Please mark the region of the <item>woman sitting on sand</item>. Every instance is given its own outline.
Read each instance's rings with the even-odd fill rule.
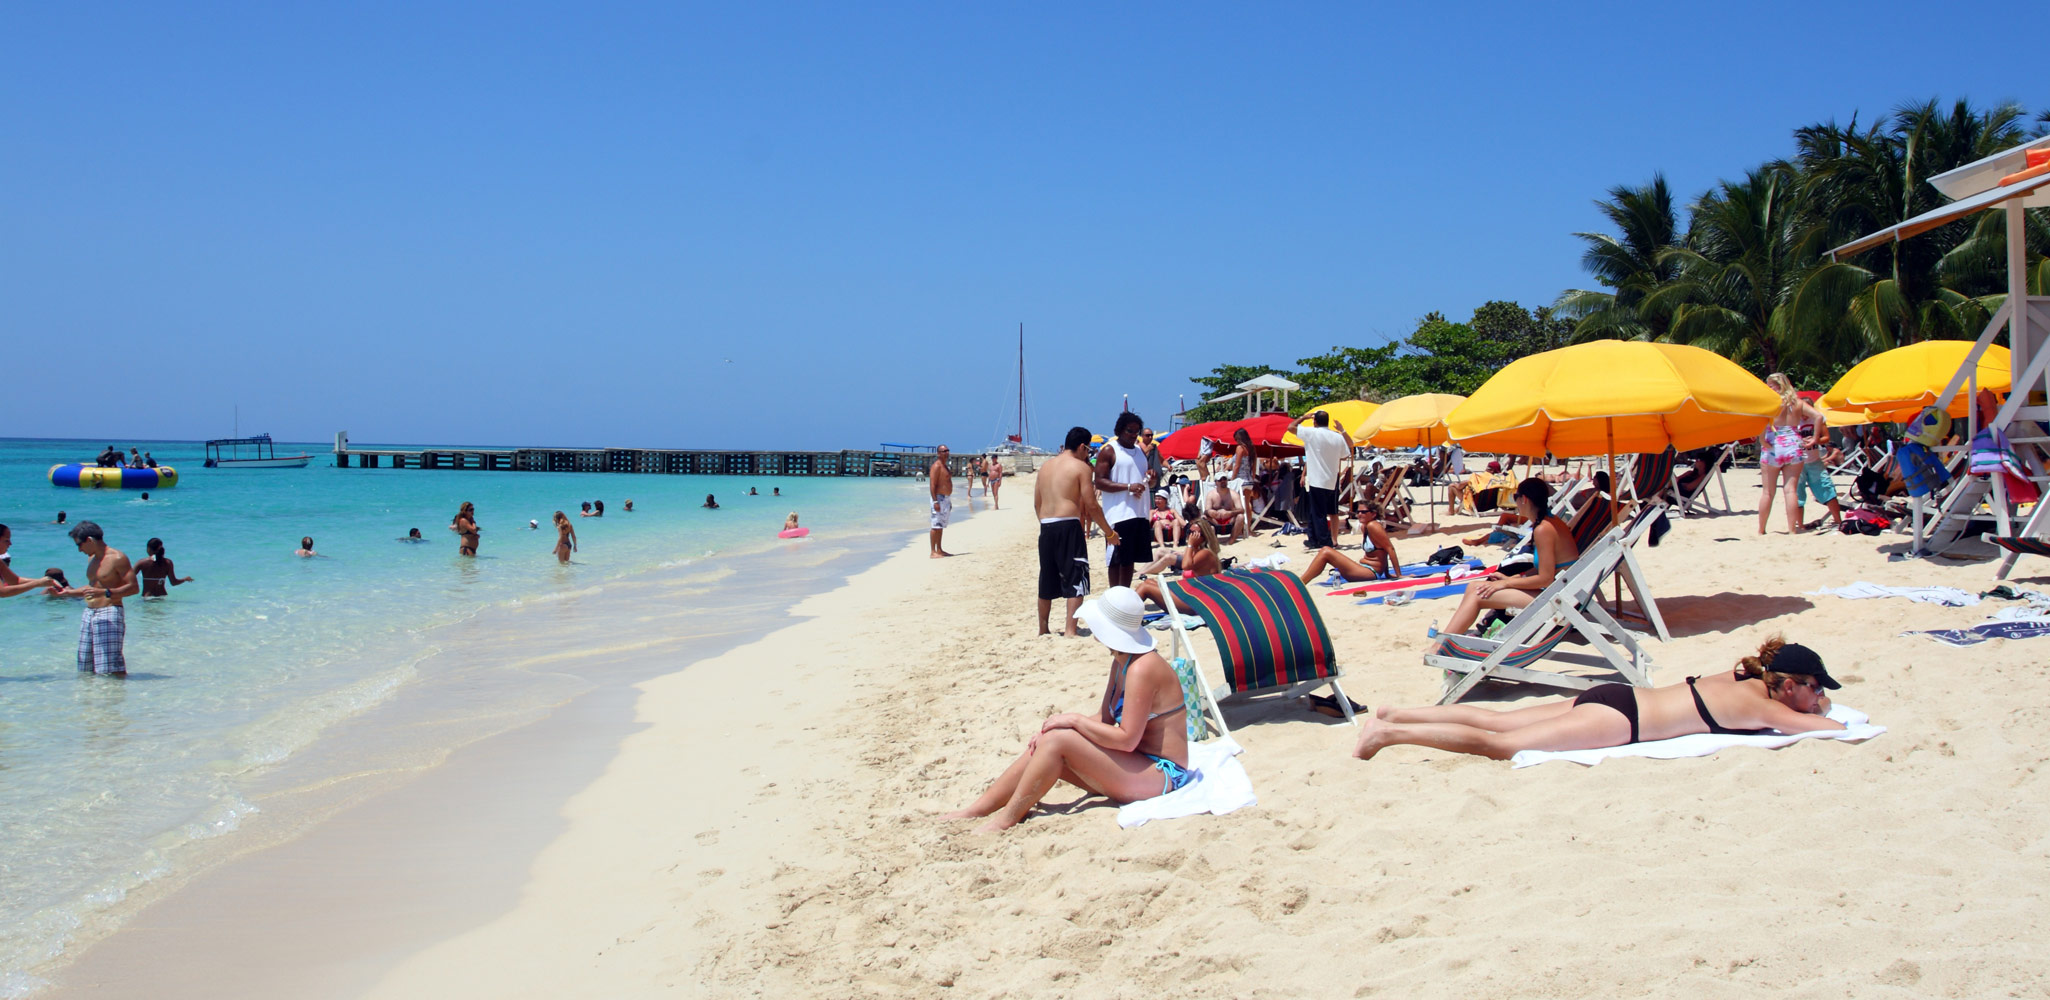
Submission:
[[[1741,659],[1733,673],[1688,678],[1681,684],[1641,689],[1622,684],[1605,684],[1589,689],[1577,697],[1515,710],[1500,711],[1461,705],[1379,710],[1359,736],[1354,755],[1364,760],[1390,745],[1415,745],[1506,760],[1522,749],[1553,751],[1602,748],[1702,733],[1749,735],[1844,729],[1843,725],[1826,717],[1830,704],[1823,690],[1840,688],[1813,650],[1775,636],[1761,645],[1756,656]]]
[[[1334,546],[1322,547],[1302,573],[1303,582],[1315,582],[1326,569],[1338,572],[1345,581],[1358,582],[1396,576],[1401,573],[1401,564],[1396,554],[1391,537],[1373,511],[1363,507],[1361,513],[1368,548],[1363,550],[1360,561],[1353,559]]]
[[[1155,492],[1149,518],[1153,531],[1155,544],[1164,547],[1172,546],[1182,541],[1182,521],[1171,505],[1169,491],[1164,488]]]
[[[993,833],[1014,826],[1061,779],[1121,803],[1148,799],[1182,787],[1196,776],[1188,768],[1184,699],[1174,670],[1154,649],[1153,637],[1143,628],[1143,603],[1130,588],[1113,587],[1100,599],[1087,602],[1077,614],[1098,641],[1114,651],[1106,687],[1097,714],[1062,713],[1048,718],[1023,752],[972,805],[945,818],[991,817],[981,830]]]
[[[1529,605],[1535,596],[1553,582],[1558,572],[1571,566],[1579,559],[1579,551],[1565,522],[1549,511],[1550,485],[1537,478],[1527,478],[1516,488],[1515,501],[1517,514],[1535,526],[1532,542],[1536,563],[1536,573],[1523,576],[1506,576],[1498,571],[1468,584],[1459,607],[1451,617],[1444,634],[1459,635],[1471,627],[1484,609],[1518,609]]]

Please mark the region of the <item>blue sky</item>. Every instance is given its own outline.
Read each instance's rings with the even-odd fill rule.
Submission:
[[[7,5],[0,22],[0,323],[10,404],[0,435],[119,439],[225,436],[238,403],[244,429],[315,441],[347,428],[355,440],[694,447],[841,448],[894,440],[984,446],[1015,407],[1014,338],[1023,321],[1038,436],[1110,423],[1121,395],[1162,425],[1193,375],[1221,362],[1272,363],[1404,335],[1431,309],[1460,319],[1489,298],[1540,305],[1585,282],[1572,232],[1598,226],[1592,200],[1662,169],[1685,198],[1788,149],[1795,126],[1933,97],[2050,107],[2050,88],[2003,59],[1928,48],[1926,4],[1618,5],[857,5],[507,5]]]

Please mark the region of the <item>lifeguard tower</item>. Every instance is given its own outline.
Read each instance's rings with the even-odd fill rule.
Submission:
[[[2005,212],[2008,294],[1934,405],[1947,410],[1973,374],[1980,358],[2003,329],[2008,330],[2012,379],[2011,393],[1985,425],[2005,435],[2039,491],[2050,492],[2050,469],[2044,461],[2050,442],[2042,423],[2050,418],[2050,296],[2029,294],[2025,209],[2050,207],[2050,137],[2044,137],[1928,179],[1951,203],[1835,248],[1830,256],[1841,259],[1885,243],[1904,240],[1982,210],[1997,208]],[[1982,501],[1999,529],[1983,537],[2008,551],[1999,571],[2004,576],[2018,553],[2050,553],[2045,514],[2050,502],[2038,502],[2018,529],[2016,505],[2008,496],[2001,476],[1960,475],[1929,505],[1917,505],[1914,523],[1914,552],[1924,555],[1944,550],[1964,536]],[[1978,430],[1978,407],[1967,407],[1967,442]]]

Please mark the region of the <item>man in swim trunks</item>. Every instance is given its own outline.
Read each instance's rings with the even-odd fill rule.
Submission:
[[[1120,414],[1114,425],[1114,437],[1097,452],[1094,461],[1094,484],[1100,494],[1105,516],[1116,530],[1118,538],[1109,558],[1108,576],[1111,587],[1130,587],[1135,567],[1153,562],[1147,498],[1150,494],[1148,459],[1137,443],[1144,422],[1135,414],[1127,411]]]
[[[1087,518],[1104,528],[1108,545],[1115,547],[1119,541],[1118,531],[1108,522],[1095,497],[1094,474],[1087,459],[1092,434],[1087,428],[1075,427],[1069,431],[1062,451],[1040,468],[1035,479],[1035,511],[1040,520],[1038,606],[1039,635],[1049,634],[1049,618],[1053,599],[1066,598],[1063,634],[1070,637],[1077,635],[1076,614],[1090,587],[1090,569],[1082,519]]]
[[[930,558],[939,558],[951,556],[942,548],[942,535],[950,520],[952,504],[951,494],[953,483],[948,464],[950,452],[947,446],[941,445],[928,471],[931,504],[930,515]]]
[[[1005,474],[1001,461],[993,455],[988,458],[985,479],[992,509],[1000,509],[1000,487]]]
[[[125,554],[105,544],[102,530],[94,521],[79,521],[69,533],[77,548],[89,558],[85,586],[56,591],[55,596],[85,599],[87,603],[82,617],[76,662],[80,671],[112,676],[123,676],[127,673],[124,653],[125,613],[121,598],[139,593],[136,571]]]
[[[24,579],[15,574],[8,563],[0,561],[0,598],[16,596],[36,589],[51,588],[57,585],[49,576],[32,579]],[[9,552],[11,548],[11,530],[5,525],[0,525],[0,552]]]

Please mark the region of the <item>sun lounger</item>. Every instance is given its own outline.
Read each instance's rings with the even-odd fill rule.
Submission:
[[[1629,523],[1606,532],[1494,637],[1446,636],[1439,650],[1424,657],[1426,665],[1447,671],[1447,685],[1439,704],[1456,702],[1484,680],[1530,683],[1574,689],[1591,687],[1605,679],[1536,668],[1538,661],[1558,660],[1569,664],[1610,669],[1634,686],[1649,686],[1650,659],[1631,632],[1599,604],[1599,590],[1612,574],[1620,574],[1662,639],[1668,635],[1630,550],[1663,508],[1649,504]],[[1598,655],[1562,652],[1556,647],[1574,632],[1591,645]]]
[[[1697,514],[1712,515],[1734,512],[1724,475],[1724,465],[1730,460],[1736,445],[1728,444],[1714,450],[1707,474],[1697,481],[1692,491],[1682,490],[1677,467],[1672,484],[1666,494],[1672,498],[1674,508],[1684,517]],[[1712,483],[1720,492],[1722,503],[1720,508],[1715,506],[1708,495]]]
[[[1173,627],[1175,655],[1186,653],[1193,665],[1198,659],[1179,624],[1178,607],[1205,619],[1217,646],[1224,683],[1209,690],[1212,700],[1244,699],[1278,691],[1288,698],[1329,685],[1347,722],[1353,722],[1351,703],[1342,690],[1336,651],[1310,593],[1298,577],[1285,571],[1245,568],[1199,578],[1160,577],[1161,589]]]

